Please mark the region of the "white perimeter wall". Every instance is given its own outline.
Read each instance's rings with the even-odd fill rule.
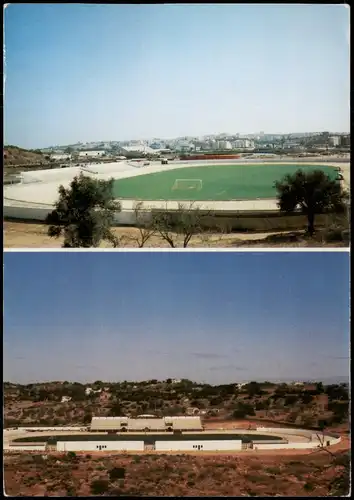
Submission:
[[[274,444],[255,444],[253,448],[253,449],[258,450],[284,449],[306,449],[315,448],[319,446],[318,442],[314,443],[315,442],[292,442],[294,443]]]
[[[107,446],[102,451],[144,451],[144,441],[120,441],[114,440],[116,441],[57,441],[57,451],[99,451],[98,446]]]
[[[276,434],[278,431],[278,434],[289,436],[289,440],[293,436],[302,436],[307,438],[310,440],[307,442],[292,442],[280,444],[273,444],[263,443],[254,445],[254,449],[264,450],[269,449],[307,449],[319,447],[321,444],[318,439],[317,434],[310,430],[297,429],[277,428],[264,428],[260,427],[256,430],[262,433],[270,432]],[[324,435],[324,445],[326,445],[328,440],[331,445],[337,444],[341,441],[340,437],[336,438],[328,435]],[[321,436],[321,433],[318,434]]]
[[[60,426],[56,427],[19,427],[15,430],[19,431],[41,431],[45,432],[50,431],[87,431],[88,426],[83,426],[79,427],[71,426],[65,427]]]
[[[156,451],[198,451],[198,449],[192,447],[196,445],[201,445],[202,447],[200,451],[221,451],[242,450],[242,440],[198,440],[200,441],[195,440],[193,441],[156,441]]]
[[[278,428],[269,428],[257,427],[257,432],[267,434],[268,432],[277,435],[281,434],[282,435],[287,435],[302,436],[311,439],[311,437],[313,433],[313,431],[306,430],[300,429]]]
[[[3,209],[3,216],[9,218],[28,220],[33,220],[44,221],[49,213],[53,212],[54,206],[42,207],[36,207],[34,203],[32,206],[17,206],[5,205]],[[123,225],[133,225],[136,221],[136,217],[134,211],[130,211],[126,210],[116,214],[114,218],[116,224]]]
[[[36,445],[22,446],[24,445],[16,446],[10,446],[9,451],[45,451],[46,449],[46,444],[42,444],[40,445]]]

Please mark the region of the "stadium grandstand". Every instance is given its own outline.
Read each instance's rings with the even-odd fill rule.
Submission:
[[[200,417],[195,417],[183,416],[177,417],[152,418],[142,418],[114,417],[93,417],[91,423],[90,430],[93,432],[104,432],[108,431],[115,432],[145,432],[164,431],[168,432],[179,431],[202,431],[203,429],[202,423]]]

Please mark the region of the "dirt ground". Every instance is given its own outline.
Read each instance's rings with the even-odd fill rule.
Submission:
[[[215,234],[209,233],[205,235],[192,237],[189,248],[224,248],[247,247],[341,247],[346,245],[341,242],[333,242],[326,244],[321,241],[303,239],[300,232],[296,233],[292,232],[239,233],[223,234]],[[4,248],[61,248],[63,241],[62,237],[57,239],[51,238],[47,235],[47,226],[43,224],[8,221],[4,221]],[[120,248],[138,248],[137,242],[139,235],[138,229],[131,227],[119,227],[112,230],[119,239]],[[160,236],[154,236],[146,243],[145,248],[171,248]],[[101,248],[112,248],[107,242],[101,244]],[[180,239],[177,246],[182,247]]]

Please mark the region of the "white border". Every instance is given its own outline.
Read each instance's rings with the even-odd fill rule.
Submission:
[[[44,247],[42,248],[8,248],[4,247],[4,252],[27,253],[41,252],[74,253],[80,252],[89,253],[100,253],[104,252],[111,253],[147,253],[151,252],[155,253],[160,252],[167,252],[176,253],[183,252],[187,253],[194,252],[218,253],[222,252],[237,253],[247,253],[251,252],[258,253],[268,253],[287,252],[291,253],[298,252],[318,253],[327,252],[327,253],[331,252],[346,253],[350,254],[350,247],[322,247],[292,247],[270,248],[263,247],[257,248],[248,247],[244,248],[240,247],[226,248],[207,248],[203,247],[171,248],[101,248],[61,248],[63,247],[49,248]]]

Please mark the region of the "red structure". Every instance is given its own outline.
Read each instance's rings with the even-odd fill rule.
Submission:
[[[194,160],[210,160],[229,159],[240,159],[241,155],[231,154],[219,154],[221,155],[215,154],[197,154],[195,155],[191,155],[183,156],[182,155],[181,160],[185,160],[189,161]]]
[[[316,401],[317,405],[321,411],[327,411],[328,409],[328,395],[326,394],[321,394],[316,396]]]

